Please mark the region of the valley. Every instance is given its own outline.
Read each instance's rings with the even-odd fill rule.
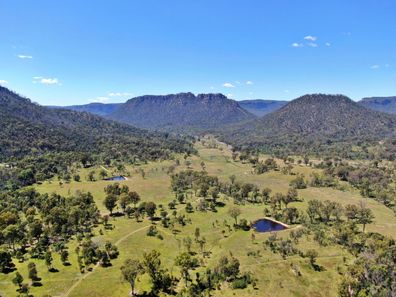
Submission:
[[[354,256],[336,244],[322,246],[315,241],[311,235],[304,235],[295,246],[303,252],[314,249],[318,252],[317,263],[322,267],[322,271],[315,271],[310,265],[308,260],[298,255],[291,255],[284,258],[279,253],[274,253],[263,243],[271,237],[273,233],[260,233],[225,227],[224,222],[232,225],[233,220],[227,212],[235,205],[232,199],[221,194],[218,201],[225,204],[221,207],[216,207],[216,211],[198,211],[196,207],[200,197],[192,193],[186,195],[186,201],[175,205],[176,212],[187,216],[186,226],[178,225],[173,229],[163,227],[159,221],[155,222],[157,230],[163,239],[146,235],[152,223],[145,217],[139,222],[124,215],[110,217],[106,229],[101,222],[92,231],[92,241],[102,247],[107,240],[116,245],[120,253],[118,257],[111,261],[111,266],[105,268],[98,265],[90,265],[84,269],[84,273],[80,273],[74,251],[78,243],[74,237],[67,246],[71,266],[63,266],[57,253],[53,253],[53,266],[59,271],[50,273],[42,260],[32,260],[36,263],[42,286],[31,287],[30,293],[37,296],[126,296],[129,290],[127,283],[122,281],[120,268],[127,258],[141,258],[144,252],[155,250],[160,251],[162,264],[175,276],[179,277],[179,269],[174,263],[175,257],[186,249],[183,240],[187,237],[194,238],[194,229],[199,228],[201,237],[205,237],[205,249],[208,254],[201,254],[199,244],[193,242],[191,249],[193,254],[201,260],[199,267],[191,271],[191,275],[194,280],[196,272],[203,273],[206,267],[213,267],[220,257],[232,253],[240,262],[240,270],[252,272],[256,280],[254,288],[250,285],[244,290],[231,289],[227,283],[221,284],[221,291],[216,290],[212,291],[212,296],[232,296],[236,293],[241,296],[286,296],[290,294],[294,296],[336,296],[345,268],[352,263]],[[168,203],[175,200],[171,187],[171,179],[168,170],[175,165],[174,173],[186,170],[202,171],[203,165],[209,176],[218,176],[220,181],[228,182],[230,176],[235,175],[236,181],[255,184],[259,189],[270,188],[273,193],[278,192],[286,194],[289,184],[298,173],[308,178],[311,173],[322,170],[303,165],[293,165],[293,175],[288,175],[276,170],[258,175],[253,172],[251,164],[232,159],[232,152],[228,146],[210,137],[194,144],[198,154],[185,158],[181,155],[175,157],[181,164],[176,166],[175,160],[152,162],[138,166],[125,165],[123,172],[129,176],[127,180],[118,182],[122,185],[126,185],[141,196],[141,201],[152,201],[167,210]],[[347,186],[344,191],[328,188],[308,187],[297,192],[303,202],[291,202],[290,206],[306,211],[309,200],[334,201],[342,205],[353,204],[358,205],[363,198],[375,216],[374,223],[367,225],[367,232],[378,232],[396,239],[396,219],[392,211],[374,200],[361,197],[357,190]],[[72,169],[82,177],[80,182],[73,181],[67,182],[55,178],[33,187],[40,193],[57,193],[66,197],[78,191],[90,191],[102,216],[109,213],[103,204],[105,197],[104,188],[114,182],[101,180],[98,174],[103,168],[99,167]],[[264,210],[269,205],[246,203],[239,206],[241,211],[240,219],[245,219],[249,222],[264,217]],[[13,274],[0,274],[1,295],[10,296],[16,291],[11,281]],[[150,281],[147,275],[142,275],[136,285],[138,294],[150,291]],[[277,232],[278,237],[288,239],[292,230],[303,228],[300,224],[293,225],[292,229]],[[15,262],[18,269],[27,280],[26,262]],[[187,201],[194,206],[194,212],[188,213],[184,210]],[[95,171],[95,181],[87,181],[89,173]],[[105,168],[111,173],[119,173],[116,168],[109,166]],[[283,166],[283,160],[277,159],[279,166]],[[269,156],[262,155],[259,159],[266,160]],[[121,212],[117,205],[115,212]],[[174,289],[181,290],[180,284]],[[145,173],[143,178],[142,169]]]

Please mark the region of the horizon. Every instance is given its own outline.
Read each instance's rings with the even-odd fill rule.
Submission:
[[[396,3],[392,1],[333,1],[329,3],[320,3],[311,0],[297,3],[291,0],[242,2],[221,0],[215,2],[207,0],[189,4],[180,0],[166,3],[150,1],[139,3],[124,1],[109,3],[98,1],[72,1],[57,3],[47,0],[23,3],[7,0],[0,3],[0,23],[3,29],[0,50],[0,84],[42,105],[80,105],[94,102],[119,103],[147,94],[204,93],[221,93],[234,100],[260,99],[289,101],[306,94],[318,93],[343,94],[356,101],[366,97],[396,96],[396,41],[390,37],[396,29],[392,16]]]
[[[290,102],[294,100],[298,99],[304,96],[316,95],[339,96],[345,96],[352,100],[352,101],[356,102],[360,101],[364,99],[377,98],[381,98],[396,97],[396,96],[382,96],[364,97],[358,100],[355,100],[343,94],[337,94],[315,93],[309,93],[301,95],[295,98],[287,99],[283,100],[269,99],[261,98],[241,99],[229,98],[226,94],[220,93],[202,93],[184,92],[164,94],[148,94],[136,96],[128,98],[123,101],[115,102],[91,102],[79,104],[65,105],[44,105],[39,102],[34,100],[34,99],[19,93],[17,90],[13,90],[5,86],[0,84],[0,87],[6,88],[8,90],[14,93],[23,98],[29,99],[33,103],[35,103],[44,106],[64,107],[73,106],[85,105],[92,104],[99,104],[103,105],[108,104],[121,104],[125,103],[130,100],[135,99],[146,96],[166,96],[182,94],[190,93],[194,95],[194,96],[211,94],[218,95],[222,95],[227,97],[227,99],[233,100],[237,102],[246,101],[260,101],[258,100],[267,101],[277,101]]]

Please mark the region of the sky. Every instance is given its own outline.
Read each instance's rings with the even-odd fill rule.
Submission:
[[[122,102],[133,97],[148,94],[166,94],[182,92],[205,93],[222,93],[233,99],[261,99],[290,100],[308,93],[321,93],[344,94],[355,100],[370,96],[396,96],[396,0],[334,0],[330,1],[282,0],[77,0],[0,0],[0,84],[9,88],[43,105],[61,105],[84,104],[91,102]]]

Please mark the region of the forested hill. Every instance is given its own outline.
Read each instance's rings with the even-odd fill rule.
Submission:
[[[89,113],[58,109],[52,109],[35,104],[4,87],[0,87],[0,161],[2,162],[13,159],[20,159],[27,156],[40,156],[46,153],[57,153],[61,152],[99,154],[103,156],[126,159],[130,158],[149,159],[164,158],[173,152],[183,152],[192,150],[191,145],[185,141],[174,138],[164,134],[153,133],[109,120],[100,117]]]
[[[396,116],[367,109],[361,106],[347,97],[339,95],[312,94],[314,95],[306,95],[292,101],[280,109],[257,120],[231,127],[218,133],[226,141],[240,147],[262,149],[269,151],[283,150],[300,153],[309,153],[316,150],[338,149],[338,145],[345,146],[350,152],[353,145],[376,141],[388,136],[394,135],[396,131]]]
[[[255,100],[246,100],[238,101],[238,104],[245,109],[250,112],[260,117],[277,110],[287,104],[287,101],[269,100],[257,99],[253,99]]]
[[[200,94],[196,96],[191,93],[180,93],[163,96],[153,96],[149,95],[133,98],[128,101],[120,108],[108,115],[109,118],[144,128],[167,131],[190,131],[199,132],[222,125],[226,125],[248,120],[255,118],[255,116],[244,109],[235,101],[229,99],[225,96],[221,94]]]
[[[357,103],[360,104],[360,105],[370,109],[379,111],[387,113],[396,114],[396,96],[392,96],[394,97],[374,97],[364,98],[360,101]]]

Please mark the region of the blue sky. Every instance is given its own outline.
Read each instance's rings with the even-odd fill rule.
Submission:
[[[0,0],[0,83],[42,104],[84,104],[92,101],[119,102],[142,94],[164,94],[190,91],[196,93],[221,92],[235,99],[260,98],[282,100],[290,100],[304,94],[317,92],[346,94],[356,101],[365,96],[377,96],[396,95],[396,1],[390,0],[307,1],[299,0],[129,0],[68,0],[58,1]]]

